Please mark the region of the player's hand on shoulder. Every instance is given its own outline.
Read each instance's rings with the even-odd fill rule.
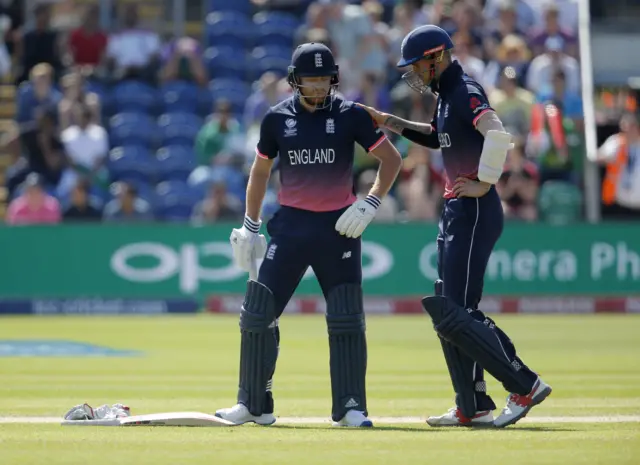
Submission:
[[[368,112],[371,117],[376,123],[379,127],[384,127],[386,121],[391,115],[387,113],[381,112],[372,107],[367,106],[360,103],[354,102],[356,106],[361,108]]]
[[[336,223],[335,228],[340,234],[350,238],[356,238],[360,237],[366,228],[373,219],[381,202],[376,196],[368,195],[365,199],[357,201],[348,208],[340,217]]]
[[[456,197],[470,197],[475,198],[484,196],[490,189],[491,184],[462,177],[457,178],[453,187],[453,191]]]
[[[267,244],[265,236],[259,233],[261,221],[255,222],[246,216],[242,227],[238,229],[233,229],[230,238],[234,260],[235,264],[244,271],[249,272],[251,269],[253,261],[264,256]]]

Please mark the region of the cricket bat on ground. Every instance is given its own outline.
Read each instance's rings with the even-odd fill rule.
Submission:
[[[234,423],[228,421],[209,414],[198,412],[172,412],[165,413],[138,415],[113,419],[91,420],[64,420],[60,423],[64,426],[162,426],[185,427],[213,427],[234,426]]]

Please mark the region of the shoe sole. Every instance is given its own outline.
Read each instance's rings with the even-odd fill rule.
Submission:
[[[260,426],[268,426],[272,425],[276,422],[276,418],[275,418],[270,422],[266,422],[264,423],[258,422],[255,420],[249,420],[239,423],[234,423],[234,426],[239,426],[248,423],[253,423]],[[231,421],[226,419],[221,415],[216,413],[215,416],[222,419],[229,421]]]
[[[374,424],[370,421],[366,421],[361,424],[357,426],[353,425],[343,425],[337,422],[332,423],[333,428],[334,427],[353,428],[372,428]]]
[[[493,428],[494,426],[493,420],[492,422],[475,423],[465,424],[457,423],[459,424],[440,424],[430,423],[428,419],[426,422],[429,426],[439,428]]]
[[[531,409],[541,403],[551,394],[552,390],[551,386],[549,386],[532,399],[532,403],[524,409],[520,415],[514,417],[505,423],[497,426],[494,421],[494,426],[497,428],[503,428],[514,424],[527,415]]]

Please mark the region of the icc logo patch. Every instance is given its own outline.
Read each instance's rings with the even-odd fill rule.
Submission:
[[[297,135],[296,120],[292,118],[289,118],[285,120],[285,124],[286,128],[284,132],[284,137],[289,137]]]

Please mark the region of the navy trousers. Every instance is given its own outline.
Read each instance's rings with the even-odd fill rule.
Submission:
[[[335,286],[351,283],[362,284],[361,243],[360,238],[354,239],[341,236],[335,229],[335,224],[345,209],[331,212],[314,212],[288,207],[281,207],[267,225],[267,229],[270,239],[265,256],[259,271],[258,281],[270,289],[274,296],[276,304],[276,317],[281,315],[308,268],[312,268],[317,278],[325,298]]]
[[[464,308],[476,310],[481,299],[486,268],[493,249],[503,230],[504,217],[500,198],[493,186],[488,193],[478,198],[459,198],[447,199],[441,215],[437,240],[438,250],[438,275],[444,282],[444,295],[450,298],[456,303]]]

